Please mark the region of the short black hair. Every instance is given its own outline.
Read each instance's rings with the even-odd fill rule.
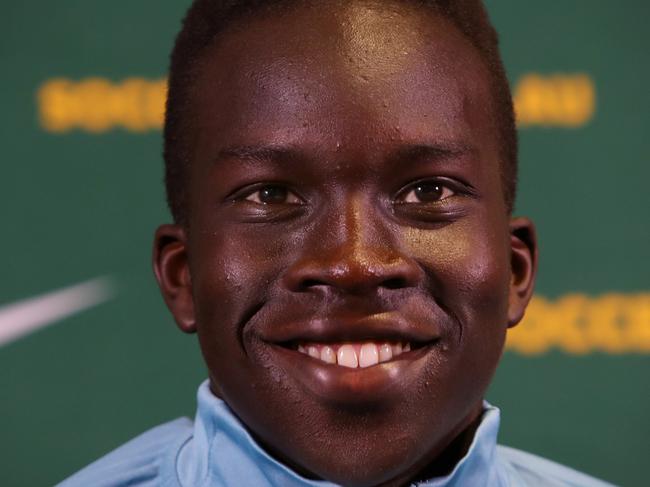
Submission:
[[[194,0],[183,21],[182,28],[177,37],[171,56],[164,128],[165,181],[168,205],[175,222],[182,225],[187,225],[187,177],[191,154],[188,133],[192,115],[189,111],[192,86],[196,78],[201,54],[227,26],[235,20],[302,4],[327,3],[333,0]],[[429,8],[451,21],[471,42],[480,53],[490,72],[499,132],[501,176],[508,213],[513,209],[517,184],[518,144],[512,97],[498,46],[498,36],[490,21],[482,0],[387,0],[392,3],[399,2],[414,4]]]

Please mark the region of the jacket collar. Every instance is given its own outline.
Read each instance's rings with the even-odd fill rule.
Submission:
[[[306,479],[272,457],[254,440],[225,402],[213,395],[206,380],[198,389],[198,406],[193,435],[181,449],[176,459],[176,470],[178,479],[183,487],[204,486],[202,487],[240,485],[245,478],[247,484],[262,487],[337,487],[332,482]],[[458,463],[449,475],[418,483],[419,487],[457,487],[471,485],[500,485],[499,474],[496,462],[496,443],[500,420],[500,410],[484,401],[484,412],[468,452]]]

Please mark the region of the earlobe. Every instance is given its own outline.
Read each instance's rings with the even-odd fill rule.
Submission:
[[[534,224],[528,218],[513,218],[510,223],[511,259],[511,273],[508,314],[508,326],[512,327],[519,323],[523,317],[526,308],[532,296],[537,271],[538,249]]]
[[[185,230],[178,225],[162,225],[156,230],[153,248],[153,269],[164,300],[172,314],[178,326],[183,332],[190,333],[196,332],[196,325],[192,293],[191,278],[188,260]]]

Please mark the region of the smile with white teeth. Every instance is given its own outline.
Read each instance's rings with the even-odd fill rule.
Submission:
[[[328,364],[341,366],[351,368],[364,368],[393,360],[403,353],[411,350],[411,343],[385,343],[377,344],[373,342],[364,342],[362,343],[328,344],[309,343],[299,344],[297,350],[302,353]]]

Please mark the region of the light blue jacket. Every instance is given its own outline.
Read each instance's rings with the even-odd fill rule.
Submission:
[[[198,409],[194,423],[184,417],[151,429],[93,463],[59,485],[65,487],[230,487],[236,486],[259,487],[336,487],[332,482],[307,480],[274,459],[259,446],[224,402],[212,394],[206,381],[198,389]],[[419,483],[420,487],[607,487],[611,485],[537,456],[496,444],[500,420],[499,409],[486,403],[484,414],[468,452],[449,475]]]

